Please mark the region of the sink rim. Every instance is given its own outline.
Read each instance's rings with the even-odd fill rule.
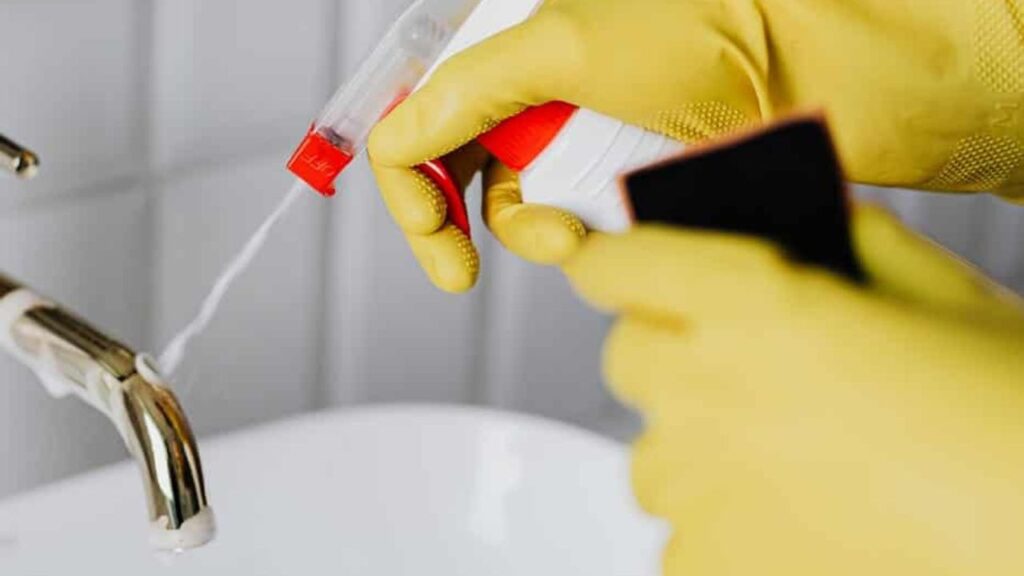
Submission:
[[[655,574],[671,529],[662,521],[645,514],[629,488],[629,454],[623,444],[572,424],[532,415],[466,405],[420,404],[380,404],[345,407],[298,415],[209,438],[199,445],[212,469],[213,510],[224,513],[224,535],[184,560],[198,574],[216,574],[231,566],[294,567],[300,564],[315,568],[330,565],[359,573],[374,562],[404,576],[407,559],[454,574],[474,574],[497,561],[510,562],[506,575],[548,566],[578,567],[582,561],[593,574]],[[38,488],[0,502],[0,518],[9,511],[14,545],[6,555],[0,549],[0,571],[9,557],[14,573],[30,573],[39,565],[62,571],[68,562],[98,562],[118,550],[118,562],[109,566],[111,574],[128,574],[157,567],[141,532],[135,532],[135,464],[129,460]],[[260,450],[284,455],[268,474],[261,474]],[[52,519],[67,509],[80,513],[54,528]],[[131,494],[121,506],[96,505]],[[453,544],[466,547],[458,557],[446,553]],[[261,518],[279,518],[264,532]],[[306,534],[297,536],[293,526],[307,526]],[[53,545],[63,545],[64,554],[52,555]],[[253,488],[232,489],[241,479]],[[277,537],[270,549],[258,544]],[[339,470],[340,483],[327,485]],[[393,555],[396,542],[406,553]],[[314,450],[296,449],[308,441]],[[354,464],[354,468],[335,467],[337,463]],[[571,551],[589,550],[585,558]],[[261,507],[251,505],[269,495]],[[411,478],[415,488],[404,489]]]
[[[299,426],[368,418],[385,418],[404,415],[470,419],[485,424],[504,424],[524,427],[560,435],[567,439],[585,442],[622,454],[629,452],[627,445],[574,424],[543,416],[498,408],[462,404],[409,402],[353,405],[334,407],[322,410],[292,414],[276,420],[259,423],[226,432],[207,435],[197,434],[200,458],[205,450],[211,450],[221,445],[243,442],[247,437],[287,430]],[[0,498],[0,508],[21,501],[41,498],[66,486],[87,482],[96,477],[119,473],[126,468],[134,470],[135,465],[126,452],[121,460],[34,487],[30,489]]]

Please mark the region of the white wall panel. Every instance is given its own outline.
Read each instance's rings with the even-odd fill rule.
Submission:
[[[1024,296],[1024,206],[1015,206],[990,197],[984,204],[978,223],[981,238],[978,251],[978,259],[990,273]]]
[[[926,235],[975,264],[998,280],[1019,293],[1024,294],[1024,208],[985,194],[977,195],[938,194],[907,190],[858,187],[856,191],[859,198],[872,201],[889,207],[910,227]]]
[[[153,72],[154,122],[154,149],[158,165],[166,167],[236,157],[262,150],[297,144],[324,99],[329,82],[331,55],[330,24],[326,21],[330,0],[253,1],[249,0],[155,0],[155,64]]]
[[[338,51],[336,63],[339,83],[352,74],[375,47],[393,22],[413,0],[375,0],[371,2],[360,0],[337,0],[340,4],[336,17],[337,21],[334,29],[339,36],[335,47]]]
[[[145,196],[134,189],[14,211],[0,217],[0,270],[67,306],[99,328],[134,347],[144,341],[146,319],[149,306],[148,227]],[[110,422],[82,403],[72,399],[56,401],[47,395],[30,372],[0,353],[0,463],[0,496],[124,457],[124,447]]]
[[[39,179],[26,183],[0,177],[0,207],[32,201],[44,195],[90,189],[103,182],[139,173],[146,160],[137,156],[138,100],[136,96],[136,5],[130,0],[93,0],[88,2],[47,0],[27,1],[0,1],[0,80],[0,131],[40,153],[44,169]]]
[[[208,333],[195,341],[175,383],[192,422],[200,432],[219,431],[311,408],[316,396],[319,367],[319,325],[321,234],[323,201],[312,192],[300,200],[278,226],[248,272],[242,276],[225,300]],[[287,153],[283,150],[170,181],[159,190],[156,232],[155,339],[161,346],[193,317],[217,276],[284,196],[291,182],[281,163]]]
[[[328,347],[326,351],[327,381],[332,402],[413,401],[453,402],[470,400],[477,385],[481,289],[460,297],[446,294],[433,287],[418,266],[397,227],[388,216],[365,163],[360,161],[342,181],[330,238],[332,272],[327,289]],[[484,234],[477,220],[477,234]]]
[[[444,402],[469,400],[479,384],[477,374],[481,290],[460,297],[444,294],[432,287],[419,269],[400,232],[388,217],[365,160],[360,158],[342,180],[332,216],[327,307],[328,329],[326,357],[326,381],[331,402],[400,401],[414,400]],[[338,27],[341,35],[338,78],[348,77],[394,17],[407,4],[407,0],[380,2],[343,2]],[[474,195],[470,210],[478,213],[479,201]],[[478,237],[484,233],[478,218],[475,223]]]
[[[609,411],[610,399],[603,386],[600,368],[602,343],[609,325],[609,319],[588,308],[572,292],[565,278],[558,270],[531,265],[504,251],[497,251],[492,256],[493,275],[488,278],[490,294],[485,322],[487,346],[485,376],[487,402],[500,406],[593,425]]]

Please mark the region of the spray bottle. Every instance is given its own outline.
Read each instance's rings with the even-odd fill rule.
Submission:
[[[544,0],[416,0],[394,25],[353,78],[341,88],[315,122],[288,164],[290,171],[326,197],[335,195],[334,180],[364,148],[373,126],[395,106],[429,79],[431,75],[447,58],[529,18]],[[524,202],[552,205],[574,213],[593,231],[616,232],[628,229],[632,220],[618,186],[619,174],[683,151],[681,144],[664,136],[564,102],[553,102],[526,110],[477,139],[495,157],[519,173]],[[469,235],[470,230],[463,198],[450,175],[438,160],[419,168],[437,184],[448,202],[451,221]]]

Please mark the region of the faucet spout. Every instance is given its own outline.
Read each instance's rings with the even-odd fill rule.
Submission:
[[[0,166],[22,179],[31,179],[37,174],[39,166],[39,159],[37,155],[0,134]]]
[[[130,453],[135,457],[145,485],[151,522],[150,541],[154,547],[163,550],[182,550],[202,546],[214,538],[215,526],[213,514],[207,503],[202,467],[195,439],[178,400],[165,384],[148,356],[136,356],[136,374],[125,381],[115,402],[121,421],[117,423]]]
[[[180,404],[148,357],[136,353],[92,327],[82,320],[0,275],[0,346],[34,371],[49,392],[59,397],[73,394],[106,415],[115,426],[138,466],[142,477],[149,509],[151,545],[162,550],[180,550],[201,546],[213,539],[215,531],[213,514],[207,503],[202,468],[196,441]]]

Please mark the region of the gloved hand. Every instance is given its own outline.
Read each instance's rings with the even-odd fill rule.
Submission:
[[[870,288],[857,287],[827,273],[795,266],[760,241],[720,234],[642,227],[620,237],[595,235],[565,267],[575,288],[597,307],[623,315],[606,344],[605,371],[614,391],[645,414],[647,429],[634,448],[633,482],[643,507],[671,521],[676,531],[665,556],[666,576],[766,575],[1024,575],[1024,327],[1023,304],[877,209],[860,207],[855,214],[855,241],[871,280]]]
[[[435,285],[455,293],[472,287],[480,264],[467,238],[445,223],[442,194],[410,168],[421,162],[448,154],[528,106],[561,99],[685,141],[701,140],[800,109],[825,107],[844,163],[852,180],[885,185],[960,191],[998,190],[1024,199],[1024,10],[1019,0],[934,0],[927,2],[894,2],[890,0],[548,0],[534,18],[451,59],[430,81],[379,125],[368,146],[385,201]],[[551,208],[522,205],[515,174],[496,165],[485,178],[485,219],[498,240],[529,261],[560,263],[578,247],[585,230],[573,216]],[[485,163],[479,154],[462,168],[471,172]]]

